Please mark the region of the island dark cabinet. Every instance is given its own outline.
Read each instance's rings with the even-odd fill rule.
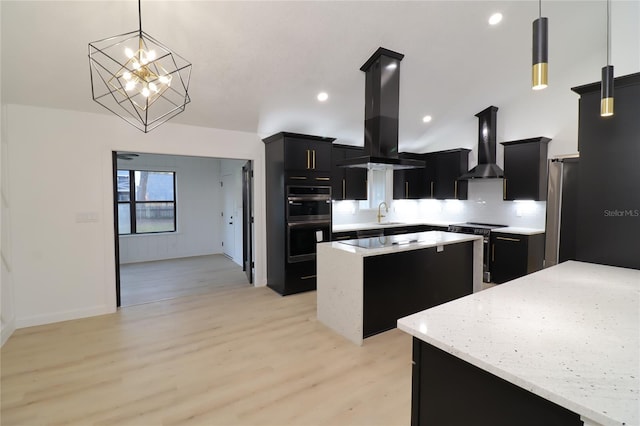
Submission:
[[[542,269],[544,257],[544,233],[532,235],[525,235],[491,232],[491,238],[490,269],[492,282],[499,284],[512,280]]]
[[[363,168],[340,167],[336,165],[341,161],[351,158],[359,157],[364,155],[363,148],[357,147],[352,147],[333,144],[332,149],[331,184],[332,188],[332,198],[335,200],[367,200],[367,169]]]
[[[430,154],[433,156],[432,163],[435,169],[435,174],[433,194],[433,198],[440,199],[450,199],[467,200],[467,189],[468,185],[466,180],[458,180],[460,176],[468,171],[468,159],[469,149],[453,149],[455,150],[442,151]]]
[[[394,171],[393,180],[393,199],[421,199],[430,197],[425,167],[416,169],[407,169]],[[401,153],[399,155],[400,158],[412,159],[424,161],[425,154]]]
[[[583,426],[579,415],[475,366],[465,361],[414,337],[413,344],[411,417],[411,426],[451,425],[534,426]]]
[[[547,192],[547,149],[550,139],[545,137],[538,137],[534,138],[500,143],[504,146],[504,167],[503,200],[529,200],[542,201],[546,200]]]

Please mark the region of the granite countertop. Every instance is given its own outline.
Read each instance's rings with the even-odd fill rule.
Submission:
[[[428,231],[418,233],[404,234],[400,236],[388,237],[371,237],[375,239],[384,239],[389,242],[393,239],[399,243],[385,247],[373,248],[364,248],[356,246],[344,241],[334,242],[318,243],[328,245],[332,248],[360,255],[364,257],[420,249],[476,240],[482,241],[482,236],[446,232],[442,231]],[[357,241],[355,240],[346,240],[349,241]]]
[[[581,415],[584,419],[604,425],[640,425],[640,271],[573,261],[569,261],[512,281],[400,319],[397,324],[400,329],[418,338],[493,374]]]
[[[545,233],[545,229],[532,228],[516,227],[506,227],[502,228],[497,228],[492,230],[492,232],[497,232],[514,234],[523,235],[533,235]]]

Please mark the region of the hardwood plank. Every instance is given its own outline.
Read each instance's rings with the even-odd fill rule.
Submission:
[[[122,308],[116,314],[17,330],[2,349],[1,417],[3,425],[65,424],[132,425],[173,424],[242,425],[407,425],[410,420],[411,361],[411,337],[396,329],[368,339],[362,347],[355,346],[316,321],[316,294],[312,292],[283,297],[265,287],[255,288],[242,283],[222,286],[207,293]]]

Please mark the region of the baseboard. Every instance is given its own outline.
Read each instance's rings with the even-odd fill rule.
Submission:
[[[115,307],[103,305],[94,307],[45,314],[32,316],[21,318],[17,318],[15,323],[16,329],[59,322],[84,318],[101,315],[110,314],[116,312]]]
[[[2,347],[13,333],[16,329],[15,325],[15,321],[12,320],[7,323],[3,324],[1,329],[0,332],[0,347]]]

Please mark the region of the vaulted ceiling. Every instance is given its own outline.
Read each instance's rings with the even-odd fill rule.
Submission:
[[[379,46],[405,54],[401,67],[400,120],[400,145],[418,151],[427,149],[443,128],[463,117],[469,117],[488,106],[507,102],[514,97],[530,96],[531,26],[538,13],[538,1],[316,1],[168,1],[142,0],[143,29],[193,63],[190,91],[192,101],[185,112],[172,120],[184,124],[260,133],[263,137],[281,130],[333,137],[346,144],[363,144],[364,74],[358,69]],[[91,99],[87,42],[138,29],[137,1],[2,1],[2,102],[111,114]],[[570,72],[586,58],[599,54],[605,61],[605,3],[601,1],[544,1],[541,13],[550,20],[550,80]],[[498,11],[505,15],[502,23],[492,27],[486,22],[491,14]],[[322,104],[315,99],[318,92],[327,91],[330,98]],[[423,115],[433,115],[432,123],[422,123]],[[593,81],[600,77],[596,68]],[[591,81],[575,81],[576,85]]]

